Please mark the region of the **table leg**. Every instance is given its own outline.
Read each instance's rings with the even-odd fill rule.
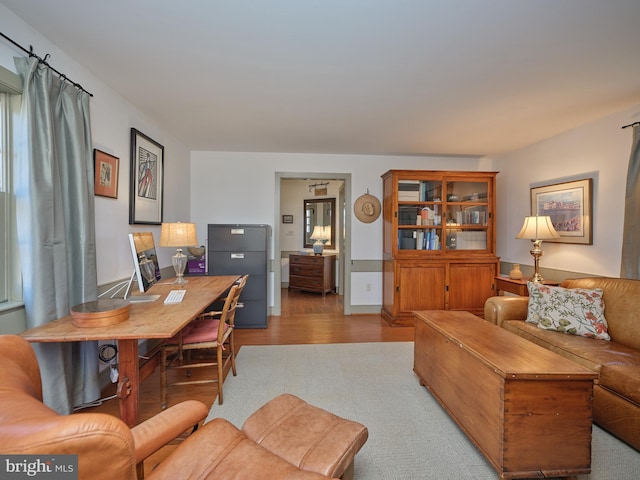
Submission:
[[[128,426],[133,427],[138,423],[139,378],[138,351],[138,339],[118,340],[119,372],[119,378],[117,390],[119,399],[120,417]]]

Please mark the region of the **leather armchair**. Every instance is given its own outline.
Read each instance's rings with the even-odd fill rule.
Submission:
[[[131,429],[117,417],[96,413],[80,413],[66,416],[61,415],[42,403],[42,392],[40,372],[35,354],[28,342],[17,336],[5,335],[0,337],[0,433],[0,451],[4,454],[77,454],[80,478],[136,479],[136,465],[206,417],[209,409],[199,401],[186,401],[166,410]]]
[[[169,408],[131,429],[117,417],[98,413],[78,413],[66,416],[60,415],[43,403],[40,372],[35,354],[29,343],[21,337],[13,335],[0,335],[0,450],[1,454],[34,455],[50,455],[77,454],[79,479],[136,480],[142,462],[152,454],[205,418],[209,409],[199,401],[185,401]],[[295,480],[325,480],[330,477],[297,466],[259,444],[226,420],[218,418],[211,421],[189,436],[145,477],[150,480],[183,478],[187,479],[252,480],[259,478]],[[366,427],[341,419],[342,424],[354,424],[352,445],[347,445],[344,453],[339,444],[334,454],[341,458],[346,455],[351,461],[366,439]],[[289,433],[297,438],[303,433],[290,428]],[[334,460],[330,455],[326,463],[333,464]]]

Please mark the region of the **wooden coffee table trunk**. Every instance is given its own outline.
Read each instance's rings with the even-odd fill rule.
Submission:
[[[467,312],[447,311],[416,311],[414,369],[418,377],[503,478],[537,478],[570,476],[589,473],[591,462],[592,400],[594,373],[585,368]]]

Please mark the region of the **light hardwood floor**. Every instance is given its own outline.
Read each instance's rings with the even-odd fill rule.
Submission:
[[[235,334],[237,356],[241,358],[243,345],[271,345],[345,343],[400,341],[412,341],[414,337],[414,327],[389,327],[379,314],[374,314],[343,316],[343,296],[333,295],[322,296],[314,293],[291,291],[282,289],[281,317],[270,317],[267,329],[236,329]],[[153,373],[141,383],[139,415],[141,421],[151,417],[160,411],[159,372],[157,368]],[[168,391],[168,401],[169,405],[188,399],[200,400],[210,407],[216,399],[216,383],[170,387]],[[99,406],[83,410],[83,412],[101,412],[118,416],[118,402],[114,399],[105,402]],[[145,461],[145,471],[149,471],[156,464],[166,457],[175,446],[175,444],[166,447]],[[194,379],[199,375],[208,378],[215,378],[215,369],[194,369]],[[103,393],[104,398],[114,394],[114,386],[108,386]],[[238,376],[242,375],[241,368],[238,368]]]

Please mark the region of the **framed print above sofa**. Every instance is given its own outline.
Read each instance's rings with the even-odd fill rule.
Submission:
[[[544,240],[548,242],[582,244],[592,245],[592,177],[579,180],[531,188],[531,214],[535,216],[550,216],[553,225],[561,238]]]

